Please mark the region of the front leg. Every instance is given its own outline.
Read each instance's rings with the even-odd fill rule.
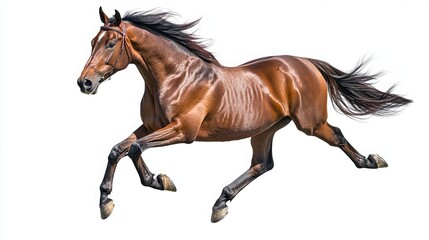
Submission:
[[[155,178],[155,176],[149,169],[143,160],[141,156],[138,156],[135,161],[133,158],[133,162],[136,169],[139,175],[142,185],[145,186],[151,187],[155,189],[162,190],[171,191],[175,192],[176,188],[173,182],[167,175],[163,174],[158,174]]]
[[[144,162],[141,156],[142,152],[147,149],[151,147],[156,147],[169,145],[177,143],[190,142],[189,139],[195,139],[195,137],[188,137],[191,136],[196,136],[191,133],[194,131],[185,131],[185,129],[178,119],[167,125],[167,126],[152,133],[139,139],[133,143],[132,143],[128,153],[128,156],[132,159],[137,170],[140,176],[141,182],[144,186],[149,186],[156,189],[172,191],[176,191],[176,187],[172,181],[168,176],[164,174],[160,174],[155,177],[149,170],[147,166]]]
[[[108,157],[108,161],[103,180],[100,186],[100,203],[99,203],[101,218],[106,219],[112,212],[114,207],[113,200],[107,197],[112,192],[113,179],[117,164],[121,158],[123,158],[127,154],[132,143],[143,136],[147,134],[147,131],[144,125],[142,125],[127,138],[113,147]]]
[[[132,143],[128,153],[128,156],[134,160],[138,158],[142,153],[145,150],[152,147],[157,147],[180,143],[188,142],[189,143],[194,141],[196,137],[196,134],[192,134],[193,131],[186,131],[184,127],[177,118],[176,120],[164,127],[148,135],[143,137]]]
[[[160,174],[156,177],[151,173],[141,157],[141,153],[146,149],[151,147],[162,146],[182,142],[186,142],[186,138],[180,121],[176,120],[165,127],[154,132],[150,133],[144,125],[143,125],[126,139],[114,147],[109,155],[106,171],[103,181],[100,187],[101,194],[100,201],[101,218],[104,219],[108,217],[112,212],[114,207],[113,200],[107,197],[111,192],[114,173],[118,162],[123,156],[128,155],[132,159],[137,171],[138,171],[142,184],[156,189],[163,190],[176,191],[176,187],[169,177],[163,174]]]
[[[117,164],[121,158],[125,155],[129,148],[131,144],[132,140],[130,140],[131,137],[114,146],[111,151],[108,157],[108,161],[104,176],[102,182],[100,186],[100,203],[99,203],[101,218],[105,219],[112,213],[114,206],[112,199],[108,198],[108,196],[112,190],[113,179]]]

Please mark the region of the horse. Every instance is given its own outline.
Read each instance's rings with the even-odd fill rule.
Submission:
[[[352,118],[357,118],[373,115],[388,116],[397,112],[413,100],[392,93],[394,85],[384,92],[372,86],[380,74],[370,74],[362,71],[368,61],[362,59],[351,72],[344,72],[323,61],[309,58],[283,55],[260,58],[235,67],[223,66],[206,47],[200,37],[186,31],[198,24],[199,20],[183,23],[175,23],[170,20],[173,13],[161,10],[139,11],[127,11],[123,17],[118,11],[109,19],[100,6],[99,13],[102,24],[98,33],[91,41],[92,49],[91,54],[77,82],[82,94],[96,94],[100,84],[131,64],[135,65],[145,81],[145,88],[140,107],[142,124],[124,140],[115,145],[108,156],[107,166],[100,188],[100,212],[102,220],[108,218],[114,209],[113,200],[109,198],[116,166],[121,158],[128,156],[132,160],[139,175],[141,184],[159,190],[176,191],[176,186],[166,174],[153,175],[141,156],[144,151],[150,148],[197,141],[227,141],[250,138],[253,151],[250,168],[223,189],[212,209],[211,222],[219,222],[229,213],[227,203],[252,181],[273,168],[272,141],[275,133],[293,121],[298,129],[308,135],[317,137],[332,146],[338,147],[350,158],[357,168],[380,168],[389,166],[378,154],[361,155],[346,139],[340,129],[327,122],[327,99],[329,95],[336,110]]]

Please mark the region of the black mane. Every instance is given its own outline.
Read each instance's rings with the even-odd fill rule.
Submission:
[[[136,26],[142,29],[145,29],[170,39],[184,47],[205,61],[211,63],[218,65],[220,65],[219,63],[212,53],[206,50],[202,40],[191,33],[186,33],[185,31],[193,27],[199,23],[200,19],[188,23],[180,24],[173,23],[167,20],[176,14],[169,12],[163,12],[152,10],[148,11],[138,11],[126,12],[122,20],[127,21]],[[114,18],[110,20],[114,20]]]

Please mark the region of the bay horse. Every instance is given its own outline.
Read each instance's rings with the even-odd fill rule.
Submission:
[[[352,118],[370,115],[387,115],[397,112],[399,108],[412,101],[392,93],[393,87],[385,92],[377,90],[372,83],[380,75],[361,72],[367,61],[362,61],[350,72],[344,72],[323,61],[307,58],[291,56],[274,56],[256,59],[236,67],[225,67],[207,50],[200,39],[186,31],[195,26],[199,20],[181,24],[174,23],[169,20],[173,13],[158,11],[138,11],[128,12],[122,17],[115,9],[115,15],[109,19],[100,6],[99,13],[102,25],[98,33],[92,40],[92,52],[77,82],[82,93],[95,95],[101,83],[130,64],[135,64],[145,81],[145,89],[140,108],[142,124],[128,137],[113,147],[108,157],[108,162],[100,188],[101,195],[99,205],[102,219],[107,218],[113,210],[113,201],[108,197],[112,190],[113,178],[118,161],[126,155],[131,158],[139,175],[142,185],[161,190],[176,191],[175,185],[167,175],[161,174],[155,176],[146,165],[141,155],[146,149],[180,143],[191,143],[195,141],[226,141],[250,138],[253,151],[250,168],[230,184],[224,187],[212,210],[211,222],[218,222],[227,215],[227,202],[233,199],[242,189],[259,176],[273,168],[272,142],[275,132],[293,121],[297,128],[308,135],[315,136],[333,146],[340,148],[353,162],[357,168],[379,168],[388,166],[384,159],[374,153],[365,158],[349,143],[338,128],[327,123],[327,100],[328,94],[337,110]]]

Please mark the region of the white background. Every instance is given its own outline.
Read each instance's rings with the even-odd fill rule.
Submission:
[[[119,1],[17,1],[1,2],[1,133],[1,213],[1,239],[258,239],[429,239],[429,216],[427,135],[428,83],[428,6],[422,1],[261,1],[257,4],[246,1]],[[153,172],[168,174],[176,184],[178,193],[162,192],[141,186],[131,161],[126,157],[118,165],[112,196],[116,204],[113,214],[106,220],[100,220],[98,205],[99,187],[111,147],[127,136],[140,124],[139,104],[144,88],[144,82],[133,65],[116,74],[111,81],[102,84],[97,95],[89,96],[80,93],[76,81],[90,53],[90,42],[101,26],[97,10],[101,4],[109,17],[117,8],[123,15],[127,10],[161,8],[179,13],[178,23],[203,17],[196,30],[198,35],[213,40],[210,49],[223,65],[233,66],[258,57],[280,54],[298,55],[324,60],[343,70],[351,70],[362,56],[373,56],[369,70],[386,72],[377,86],[383,90],[398,82],[396,92],[415,100],[400,115],[386,118],[375,117],[364,121],[355,121],[337,113],[330,107],[330,123],[341,128],[348,140],[363,154],[378,153],[388,161],[389,168],[376,170],[357,169],[341,151],[296,130],[293,124],[278,132],[274,140],[275,168],[249,185],[229,205],[229,215],[216,225],[210,222],[211,208],[223,188],[249,167],[251,155],[249,140],[221,143],[196,143],[148,150],[142,155]]]

